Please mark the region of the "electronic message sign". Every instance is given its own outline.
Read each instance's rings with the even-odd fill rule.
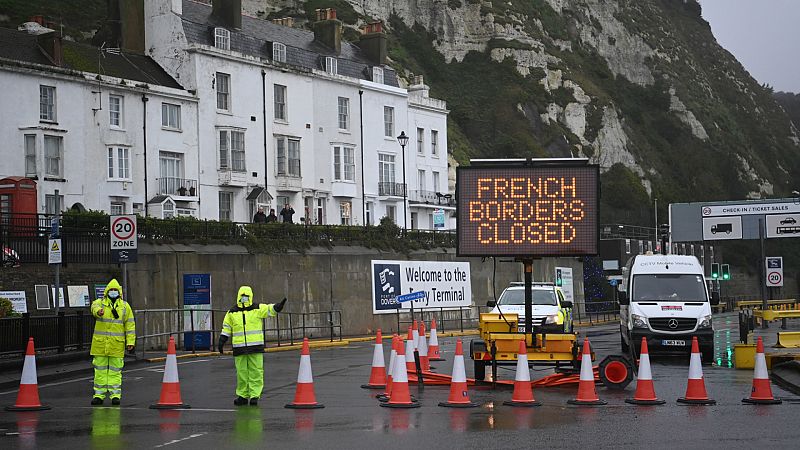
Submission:
[[[458,245],[457,252],[458,256],[515,256],[519,257],[596,255],[598,250],[599,166],[586,164],[586,160],[571,161],[562,159],[551,162],[547,160],[516,161],[461,167],[457,168],[457,197],[458,203],[457,226]]]

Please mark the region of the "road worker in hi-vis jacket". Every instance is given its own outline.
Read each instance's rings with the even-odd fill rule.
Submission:
[[[113,405],[120,405],[122,390],[122,371],[124,363],[124,353],[126,349],[132,353],[135,345],[135,326],[133,310],[130,306],[122,297],[122,288],[116,279],[112,279],[105,288],[103,297],[94,301],[91,306],[91,312],[96,320],[90,353],[93,357],[94,375],[94,392],[91,405],[102,405],[107,392]]]
[[[263,359],[264,346],[263,319],[267,317],[275,317],[283,308],[286,302],[286,298],[276,304],[253,304],[253,294],[251,286],[240,286],[235,306],[226,313],[218,343],[218,349],[221,354],[224,346],[230,337],[233,348],[234,359],[237,376],[236,398],[233,403],[238,406],[249,404],[256,405],[262,392],[264,380]]]

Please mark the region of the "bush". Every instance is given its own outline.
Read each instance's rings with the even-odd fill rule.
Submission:
[[[0,318],[13,317],[18,317],[21,315],[14,311],[12,303],[9,299],[0,297]]]

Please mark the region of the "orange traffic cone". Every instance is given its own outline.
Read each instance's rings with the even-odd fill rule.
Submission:
[[[465,369],[462,343],[461,339],[457,339],[456,350],[454,358],[449,397],[447,402],[440,402],[438,406],[447,407],[466,408],[480,406],[470,401],[468,394],[468,390]]]
[[[176,355],[176,349],[174,337],[170,336],[166,360],[164,373],[162,381],[162,387],[159,402],[150,406],[151,409],[179,409],[190,408],[190,406],[182,403],[181,397]]]
[[[414,357],[414,351],[416,347],[414,335],[416,333],[412,331],[412,327],[409,327],[407,338],[405,344],[404,361],[405,359],[406,370],[412,373],[416,373],[416,365]]]
[[[639,363],[636,392],[633,399],[625,399],[626,403],[641,405],[660,405],[666,402],[657,398],[655,393],[646,338],[642,337],[641,349]]]
[[[421,371],[431,371],[429,360],[428,351],[428,345],[425,333],[424,323],[420,323],[419,330],[419,342],[418,349],[421,367]]]
[[[296,394],[293,402],[285,405],[285,408],[298,409],[312,409],[323,408],[324,406],[316,401],[314,389],[312,372],[310,355],[308,338],[304,338],[301,354],[299,371],[297,381]]]
[[[413,321],[412,329],[413,343],[413,347],[414,349],[418,349],[419,345],[419,326],[417,320]]]
[[[742,400],[742,402],[750,404],[781,404],[782,400],[774,398],[772,392],[768,373],[766,363],[762,338],[758,336],[756,351],[754,374],[752,386],[751,396]]]
[[[429,361],[440,361],[444,360],[440,355],[436,323],[434,318],[431,323],[430,336],[429,344],[428,349],[428,353]]]
[[[397,348],[399,337],[396,333],[392,338],[391,348],[390,355],[386,387],[384,392],[375,396],[382,401],[387,401],[390,396],[392,387],[393,377],[393,371],[395,366],[398,362],[397,353]]]
[[[34,339],[30,336],[27,346],[17,399],[13,406],[7,406],[4,410],[11,411],[29,411],[48,410],[52,408],[46,405],[42,405],[39,398],[34,345]]]
[[[584,338],[581,365],[579,380],[579,387],[576,399],[567,400],[567,403],[574,405],[604,405],[608,402],[599,399],[595,387],[595,380],[591,357],[590,344],[588,338]]]
[[[696,405],[712,405],[717,404],[715,400],[709,398],[707,394],[704,382],[701,359],[697,337],[692,338],[692,345],[688,381],[685,397],[680,398],[676,401],[680,403]]]
[[[388,403],[381,403],[380,406],[394,408],[415,408],[421,405],[412,401],[410,394],[408,382],[407,369],[401,362],[405,359],[405,350],[402,344],[399,344],[397,356],[398,362],[393,369],[392,386]],[[407,349],[410,345],[413,349],[413,342],[409,341],[406,346]]]
[[[534,399],[532,386],[530,376],[530,370],[528,364],[526,344],[524,340],[520,340],[518,353],[514,388],[511,401],[503,401],[504,405],[520,407],[528,407],[539,406],[542,404]]]
[[[373,359],[370,378],[368,384],[360,386],[363,388],[368,389],[382,389],[386,387],[386,371],[384,358],[381,329],[377,330],[376,340],[373,353]]]

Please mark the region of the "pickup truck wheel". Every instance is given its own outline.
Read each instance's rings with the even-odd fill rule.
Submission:
[[[486,362],[481,360],[474,360],[474,376],[475,380],[480,382],[484,380],[486,375]]]

